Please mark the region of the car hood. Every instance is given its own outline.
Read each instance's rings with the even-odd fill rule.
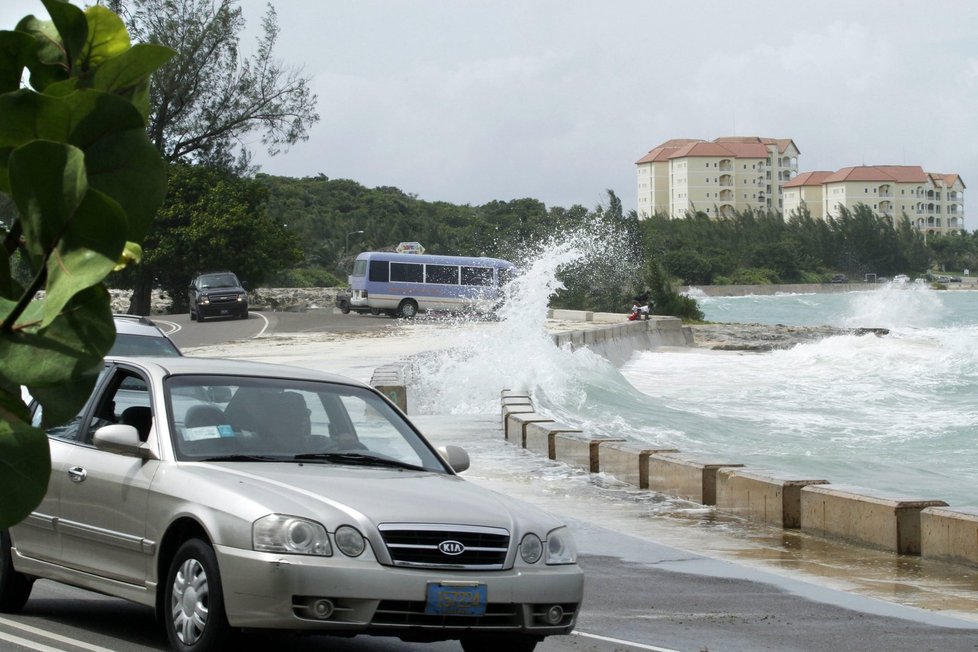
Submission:
[[[196,500],[225,500],[233,495],[234,510],[239,517],[253,520],[269,513],[284,513],[315,518],[331,530],[341,524],[355,522],[369,530],[382,523],[434,523],[502,527],[515,534],[530,528],[545,531],[561,526],[555,518],[529,505],[467,482],[458,476],[418,471],[312,463],[197,463],[184,466],[183,472],[199,477],[184,477],[182,483],[212,487],[206,494],[198,491]]]

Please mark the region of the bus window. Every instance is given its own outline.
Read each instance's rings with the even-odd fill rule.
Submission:
[[[425,271],[427,283],[440,284],[452,284],[457,285],[459,282],[459,267],[456,265],[444,265],[428,264]]]
[[[389,282],[388,261],[370,261],[369,274],[369,281],[376,282]]]
[[[461,285],[484,286],[491,286],[493,283],[493,269],[485,267],[471,267],[461,266]]]
[[[390,282],[401,282],[424,283],[424,269],[422,264],[404,263],[391,262],[390,265]]]
[[[362,277],[366,275],[367,261],[362,259],[360,259],[355,261],[353,269],[351,276],[355,276]]]

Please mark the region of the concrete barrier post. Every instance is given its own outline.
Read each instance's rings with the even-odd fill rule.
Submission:
[[[961,508],[927,507],[920,512],[921,520],[921,557],[978,567],[978,508]]]
[[[921,554],[921,510],[930,507],[946,507],[948,503],[938,500],[927,500],[877,493],[861,487],[828,484],[803,487],[801,491],[801,531],[829,537],[838,538],[901,554]]]
[[[526,423],[524,428],[523,447],[528,450],[545,456],[552,460],[556,457],[554,439],[558,433],[572,433],[583,437],[582,431],[560,423],[538,422]]]
[[[706,505],[716,505],[716,478],[717,470],[724,467],[742,467],[743,464],[715,461],[703,458],[676,453],[657,453],[650,456],[649,489]]]
[[[827,484],[828,480],[812,479],[799,479],[773,471],[757,469],[729,468],[717,469],[716,484],[716,505],[718,509],[744,518],[748,520],[762,522],[785,528],[801,528],[801,488],[814,484]]]
[[[545,423],[554,424],[556,423],[552,417],[530,411],[522,413],[511,413],[506,416],[504,427],[504,436],[506,440],[515,443],[525,448],[525,428],[528,423]]]
[[[554,435],[554,459],[593,473],[597,472],[600,467],[600,446],[609,442],[621,442],[625,440],[606,437],[595,437],[573,432],[559,432]]]
[[[599,463],[601,472],[608,473],[622,481],[642,489],[649,489],[649,460],[650,456],[657,453],[678,452],[675,448],[646,448],[634,443],[626,442],[609,442],[601,446]]]

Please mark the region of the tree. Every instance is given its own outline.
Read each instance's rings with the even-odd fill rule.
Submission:
[[[269,5],[262,21],[262,31],[254,54],[247,59],[239,52],[239,36],[245,25],[241,10],[230,0],[109,0],[109,6],[125,13],[130,32],[142,41],[170,46],[179,54],[154,77],[150,93],[149,135],[167,162],[201,163],[242,173],[250,171],[250,150],[243,144],[247,135],[257,133],[271,156],[308,137],[306,130],[320,118],[315,111],[316,99],[300,70],[285,68],[273,57],[279,30],[274,9]],[[148,315],[152,278],[160,272],[152,264],[140,269],[129,311]],[[159,238],[164,242],[168,234],[161,231]]]
[[[42,0],[52,22],[25,17],[13,31],[0,31],[0,167],[0,191],[12,198],[17,211],[3,215],[0,273],[0,458],[0,528],[18,522],[38,504],[47,490],[50,473],[47,438],[43,430],[33,427],[20,390],[25,387],[42,407],[42,427],[63,424],[76,415],[89,396],[115,336],[109,297],[102,280],[112,271],[140,258],[140,244],[167,187],[165,165],[146,134],[148,76],[173,55],[172,50],[152,45],[132,45],[120,18],[101,6],[82,10],[62,0]],[[26,283],[12,272],[17,260],[27,263]],[[19,88],[25,69],[29,71],[29,87]]]
[[[186,288],[196,273],[221,268],[230,268],[247,284],[255,286],[277,271],[295,265],[303,257],[296,236],[283,225],[269,218],[264,209],[267,191],[260,182],[241,178],[225,170],[196,165],[178,165],[171,166],[168,195],[156,218],[157,230],[146,239],[144,263],[159,271],[155,280],[172,299],[174,311],[187,308]]]

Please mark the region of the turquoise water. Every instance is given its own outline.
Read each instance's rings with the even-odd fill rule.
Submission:
[[[553,279],[558,268],[585,255],[569,246],[555,248],[522,272],[511,291],[501,323],[458,332],[455,347],[422,360],[414,391],[416,412],[497,413],[501,388],[529,389],[537,409],[577,428],[738,463],[923,499],[941,499],[956,507],[978,505],[978,292],[960,290],[940,292],[921,286],[887,286],[869,292],[717,298],[697,296],[709,321],[888,328],[890,335],[838,336],[767,354],[676,349],[637,353],[621,370],[587,350],[557,349],[544,331],[548,299],[559,284]]]
[[[924,498],[942,499],[954,505],[978,505],[978,292],[967,291],[935,291],[923,286],[887,286],[877,291],[806,295],[758,296],[699,300],[710,321],[889,328],[889,336],[839,336],[781,351],[759,354],[644,353],[622,368],[623,377],[648,397],[645,405],[657,412],[676,409],[688,417],[679,427],[685,448],[721,453],[735,461]],[[645,435],[660,438],[652,430]]]

